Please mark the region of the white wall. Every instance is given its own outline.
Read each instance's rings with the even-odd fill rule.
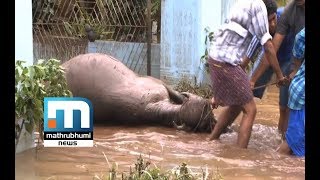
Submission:
[[[169,84],[173,84],[180,77],[184,75],[194,75],[198,65],[199,64],[196,59],[199,51],[199,33],[200,17],[199,19],[200,1],[198,0],[184,0],[182,4],[181,1],[169,0],[162,0],[161,5],[161,50],[160,73],[160,78]]]
[[[30,0],[15,0],[15,60],[22,60],[27,61],[25,65],[32,65],[33,63],[33,45],[32,24],[32,1]]]
[[[32,24],[32,1],[30,0],[15,0],[15,60],[22,60],[26,61],[26,66],[32,65],[33,63],[33,47]],[[22,132],[16,152],[18,153],[28,149],[34,147],[35,143],[34,145],[33,134],[32,134],[27,133],[23,128]],[[14,121],[11,122],[14,123]]]
[[[205,28],[207,28],[211,31],[214,31],[220,26],[222,17],[222,11],[223,13],[222,7],[226,0],[224,0],[224,2],[221,2],[221,0],[200,0],[201,4],[200,9],[200,22],[201,22],[199,26],[199,50],[196,61],[197,60],[199,62],[198,69],[196,76],[198,81],[197,83],[205,84],[206,83],[210,83],[210,79],[209,75],[205,73],[204,63],[200,61],[201,56],[204,55],[205,49],[206,49],[205,40],[206,33],[205,32]]]
[[[160,78],[166,82],[166,83],[174,85],[183,77],[189,77],[191,81],[196,77],[198,83],[204,83],[208,82],[208,77],[200,60],[201,56],[204,55],[205,49],[205,35],[206,37],[205,28],[208,27],[212,31],[216,30],[223,21],[228,13],[231,6],[236,0],[184,0],[183,2],[175,0],[162,0],[161,5],[161,49],[160,72]]]

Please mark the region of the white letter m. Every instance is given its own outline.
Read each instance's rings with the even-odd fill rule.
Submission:
[[[89,106],[86,102],[82,101],[48,101],[48,119],[56,119],[56,111],[59,110],[64,110],[64,128],[73,128],[73,110],[80,110],[81,112],[81,128],[90,128],[90,110]]]

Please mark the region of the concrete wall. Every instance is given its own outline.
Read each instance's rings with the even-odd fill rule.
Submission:
[[[184,0],[183,2],[175,0],[162,0],[161,14],[162,18],[161,25],[161,50],[160,73],[160,78],[169,84],[176,84],[182,77],[186,77],[192,80],[196,78],[198,84],[201,83],[209,83],[209,79],[200,60],[201,56],[204,55],[205,49],[206,47],[204,42],[206,34],[205,29],[207,26],[212,31],[216,30],[223,21],[228,13],[231,6],[236,0]]]
[[[33,45],[32,22],[32,1],[30,0],[15,0],[15,60],[22,60],[26,61],[26,66],[29,66],[33,64]],[[33,147],[35,146],[34,142],[34,138],[33,134],[30,134],[26,132],[25,128],[23,128],[22,131],[16,151],[18,153]],[[17,122],[21,125],[21,121]],[[13,120],[12,123],[14,123]]]
[[[25,122],[24,126],[21,132],[20,138],[16,148],[16,153],[18,153],[22,152],[31,148],[34,148],[36,144],[35,143],[35,137],[34,133],[31,134],[27,132],[25,128],[25,124],[29,123],[27,122]],[[18,120],[18,124],[20,125],[21,128],[22,120]]]
[[[137,73],[141,75],[147,75],[147,44],[145,43],[118,42],[112,41],[98,41],[100,40],[93,42],[95,43],[97,52],[103,53],[107,53],[122,61],[124,64]],[[151,76],[160,79],[160,44],[151,44]],[[91,48],[91,52],[95,48]]]
[[[32,1],[30,0],[15,0],[15,60],[22,60],[27,61],[26,65],[32,65],[33,63],[33,46],[32,41],[33,43],[32,24]]]

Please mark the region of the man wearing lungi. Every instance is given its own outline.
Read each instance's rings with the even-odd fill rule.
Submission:
[[[213,94],[212,103],[213,107],[222,106],[226,106],[226,109],[221,113],[215,126],[210,136],[210,140],[218,139],[226,127],[234,121],[237,112],[242,111],[243,113],[238,135],[237,145],[242,148],[247,148],[249,141],[254,120],[256,115],[256,105],[254,101],[250,83],[247,75],[240,65],[253,37],[256,36],[264,48],[266,57],[276,73],[279,85],[286,84],[288,79],[284,77],[279,66],[274,47],[271,41],[272,37],[269,32],[269,22],[276,21],[277,6],[275,0],[239,0],[234,6],[224,24],[214,33],[214,37],[210,48],[208,61],[210,70],[210,74],[212,82]]]

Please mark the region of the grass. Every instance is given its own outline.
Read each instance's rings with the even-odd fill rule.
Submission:
[[[116,163],[110,164],[105,154],[103,153],[109,167],[109,171],[105,174],[101,175],[102,176],[95,175],[93,179],[96,180],[115,180],[119,179],[124,180],[194,180],[198,179],[205,180],[222,180],[223,178],[218,169],[218,167],[215,172],[209,173],[208,166],[204,169],[201,168],[201,172],[193,172],[184,161],[179,166],[173,167],[175,168],[165,170],[158,167],[149,160],[143,159],[141,154],[137,159],[133,169],[130,167],[129,171],[125,172],[118,172],[118,166]]]
[[[197,85],[186,78],[182,78],[175,87],[174,89],[179,92],[188,92],[194,94],[195,94],[204,98],[212,98],[213,94],[212,95],[212,90],[211,86],[206,84],[207,85]]]

